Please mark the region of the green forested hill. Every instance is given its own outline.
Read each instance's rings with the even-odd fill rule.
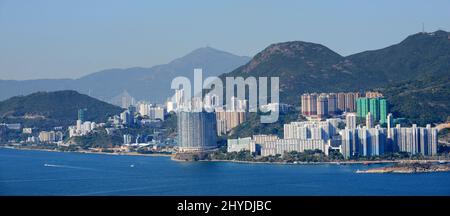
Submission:
[[[428,123],[441,122],[450,121],[450,76],[444,76],[439,78],[431,77],[418,80],[408,81],[397,84],[381,89],[380,89],[390,102],[390,110],[394,115],[396,117],[408,117],[412,123],[416,123],[420,125],[424,125]]]
[[[46,92],[39,92],[24,96],[19,96],[13,97],[4,101],[0,102],[0,119],[4,122],[21,122],[27,125],[33,122],[48,126],[55,126],[73,124],[77,118],[78,109],[86,109],[85,116],[85,120],[91,121],[102,122],[106,121],[108,116],[120,113],[122,110],[121,108],[71,90],[66,91]]]

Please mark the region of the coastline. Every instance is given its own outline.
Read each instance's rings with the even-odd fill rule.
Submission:
[[[382,164],[386,165],[387,164],[414,163],[434,163],[441,162],[450,163],[450,159],[440,160],[435,159],[429,160],[411,160],[407,159],[395,160],[363,161],[334,161],[312,162],[298,162],[294,163],[288,162],[280,162],[258,161],[250,161],[228,160],[207,160],[189,161],[177,159],[175,158],[175,154],[161,154],[157,153],[153,154],[142,154],[135,152],[127,152],[117,153],[103,152],[81,151],[64,151],[49,149],[20,148],[9,146],[0,146],[0,148],[12,149],[16,150],[37,151],[58,152],[67,153],[93,154],[107,155],[120,156],[122,155],[127,156],[135,156],[158,157],[170,157],[171,161],[182,162],[224,162],[231,163],[254,164],[265,164],[288,165],[325,165],[329,164],[334,165],[344,165],[362,164],[367,165]],[[359,173],[363,173],[362,169]],[[380,171],[376,173],[381,173]]]
[[[0,146],[0,148],[12,149],[17,150],[36,151],[58,152],[65,153],[73,153],[88,154],[92,154],[111,155],[118,156],[122,155],[129,156],[141,156],[160,157],[172,157],[175,155],[173,154],[162,154],[158,153],[152,154],[142,154],[135,152],[112,153],[108,152],[103,152],[83,151],[64,151],[49,149],[45,149],[25,148],[19,148],[8,146]]]

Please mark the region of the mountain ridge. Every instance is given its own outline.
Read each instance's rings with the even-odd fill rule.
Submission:
[[[294,41],[271,44],[260,52],[246,64],[228,73],[221,75],[222,80],[228,76],[240,76],[245,78],[249,76],[260,77],[280,77],[280,102],[299,106],[301,94],[307,92],[325,92],[362,91],[378,89],[387,93],[388,100],[393,104],[393,109],[399,116],[410,117],[416,121],[420,120],[419,116],[423,116],[421,123],[428,121],[445,121],[450,112],[441,106],[450,106],[450,101],[440,101],[439,106],[433,106],[433,98],[441,98],[438,93],[450,98],[450,92],[439,85],[439,91],[431,91],[419,93],[418,86],[424,88],[435,84],[432,80],[450,76],[450,33],[442,31],[427,33],[419,33],[411,35],[398,43],[381,49],[366,51],[347,56],[343,56],[320,44],[301,41]],[[422,104],[421,109],[425,114],[419,115],[411,110],[410,104],[406,103],[407,99],[393,95],[392,92],[397,92],[389,88],[401,88],[395,84],[404,85],[405,91],[415,91],[415,94],[404,94],[414,98],[420,98]],[[449,80],[441,80],[445,83],[450,84]],[[413,84],[407,83],[409,81],[417,81]],[[440,116],[433,115],[432,110]]]
[[[139,100],[149,100],[152,102],[164,102],[172,92],[170,88],[170,82],[174,77],[179,76],[193,77],[193,69],[196,67],[203,67],[204,76],[216,76],[229,71],[247,62],[251,57],[239,56],[210,47],[203,47],[194,50],[186,55],[175,59],[165,64],[157,65],[150,67],[113,68],[103,70],[86,75],[76,79],[44,79],[17,81],[13,80],[0,80],[0,101],[16,95],[23,95],[39,91],[75,90],[81,93],[89,94],[104,101],[110,101],[117,95],[124,91],[127,91]]]

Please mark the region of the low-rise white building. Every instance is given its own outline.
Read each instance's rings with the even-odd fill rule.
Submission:
[[[238,152],[242,150],[246,150],[252,152],[252,153],[255,152],[255,142],[250,138],[252,137],[245,137],[247,138],[229,139],[227,141],[227,152]]]

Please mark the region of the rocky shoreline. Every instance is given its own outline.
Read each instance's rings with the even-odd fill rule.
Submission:
[[[402,173],[406,174],[417,173],[441,172],[450,172],[450,164],[447,163],[443,164],[429,163],[419,162],[415,162],[413,163],[399,163],[391,166],[375,168],[371,169],[363,170],[357,170],[356,173],[376,173],[380,174],[385,173]]]

